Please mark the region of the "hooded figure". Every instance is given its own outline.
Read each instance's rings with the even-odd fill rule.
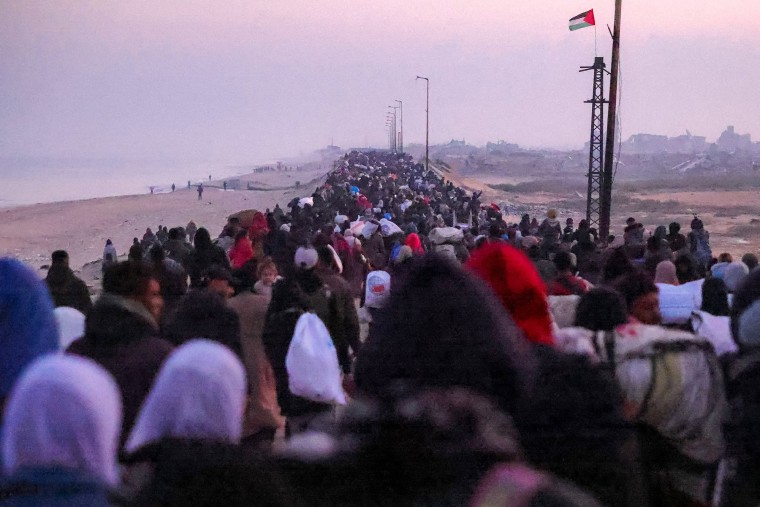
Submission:
[[[247,383],[243,365],[233,352],[226,347],[210,340],[199,339],[188,342],[172,353],[163,366],[150,393],[146,399],[125,447],[128,452],[132,452],[148,444],[158,442],[165,438],[206,440],[233,443],[240,441]]]
[[[191,287],[197,288],[202,286],[203,282],[202,278],[206,271],[214,265],[220,266],[228,270],[230,269],[229,259],[224,249],[212,243],[208,230],[202,227],[197,230],[195,237],[195,250],[188,255],[186,268],[190,277]]]
[[[2,348],[0,355],[0,406],[24,368],[38,356],[58,350],[59,344],[58,331],[53,311],[53,304],[45,284],[23,263],[11,258],[0,258],[0,341]]]
[[[115,247],[113,244],[111,239],[107,239],[106,243],[104,248],[102,261],[104,267],[117,262],[118,255]]]
[[[133,495],[131,505],[278,505],[272,490],[277,491],[275,479],[238,446],[241,436],[247,384],[244,368],[233,352],[224,346],[208,340],[192,340],[181,347],[166,361],[146,402],[126,446],[128,454],[125,458],[127,491]]]
[[[418,234],[414,233],[410,233],[406,238],[405,245],[409,247],[412,251],[412,253],[416,255],[420,255],[424,254],[424,252],[421,241]]]
[[[67,505],[108,506],[105,489],[117,483],[116,453],[121,422],[121,405],[119,391],[113,379],[105,370],[92,361],[72,356],[54,355],[39,360],[31,365],[21,377],[10,396],[3,428],[2,461],[6,476],[2,489],[29,491],[15,498],[25,505]]]
[[[741,261],[734,261],[727,266],[724,272],[723,279],[729,292],[732,293],[736,291],[749,273],[749,269],[745,263]]]
[[[85,314],[92,308],[92,304],[87,286],[82,280],[77,277],[69,267],[69,258],[67,253],[62,250],[58,250],[52,253],[52,264],[49,270],[45,281],[54,300],[55,306],[67,306],[75,308]]]
[[[704,269],[707,265],[712,257],[712,250],[709,243],[709,232],[705,229],[702,221],[695,216],[691,223],[691,232],[689,232],[687,237],[689,245],[689,251],[695,258],[700,269]]]
[[[265,215],[261,212],[257,212],[253,215],[252,224],[249,229],[249,234],[254,252],[254,256],[258,259],[264,258],[264,245],[266,237],[270,231],[269,224]]]
[[[236,235],[235,242],[229,253],[231,267],[235,269],[240,269],[247,262],[254,257],[254,251],[252,243],[248,236],[248,232],[245,230],[240,230]]]
[[[413,260],[400,285],[394,286],[386,305],[375,314],[374,323],[358,357],[355,369],[356,384],[360,391],[370,395],[383,395],[394,389],[395,384],[402,382],[415,388],[461,386],[491,396],[509,413],[513,413],[531,383],[533,356],[523,340],[522,333],[499,307],[485,285],[455,264],[434,255]]]
[[[79,311],[73,308],[67,307],[56,307],[54,312],[59,331],[60,349],[65,350],[74,341],[84,335],[85,327],[85,316]]]
[[[678,285],[680,284],[677,276],[675,264],[668,260],[660,261],[656,266],[655,276],[654,279],[655,283],[658,283],[672,285]]]
[[[539,228],[539,235],[542,239],[541,245],[543,250],[546,252],[552,252],[555,250],[560,238],[562,234],[562,229],[557,217],[557,210],[553,209],[549,209],[547,212],[547,216],[541,224]]]
[[[522,330],[527,338],[532,342],[547,345],[553,345],[552,322],[547,300],[546,288],[530,259],[518,250],[506,244],[490,243],[475,251],[466,264],[473,273],[488,283],[499,298],[502,305],[507,310],[514,321]]]

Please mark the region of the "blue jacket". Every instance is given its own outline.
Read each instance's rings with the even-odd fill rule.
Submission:
[[[80,472],[56,468],[28,468],[19,470],[14,475],[0,479],[0,504],[4,507],[43,507],[108,507],[107,491],[104,485],[84,476]]]

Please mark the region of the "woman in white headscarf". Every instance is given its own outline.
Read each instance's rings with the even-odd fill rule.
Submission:
[[[735,261],[728,264],[725,269],[723,275],[723,279],[729,292],[730,293],[734,293],[739,287],[749,273],[749,269],[745,263],[740,261]]]
[[[166,438],[207,440],[234,443],[239,442],[242,429],[241,423],[246,393],[246,378],[244,368],[240,361],[229,348],[209,340],[191,340],[171,354],[161,369],[154,385],[143,406],[125,447],[128,452],[132,452],[148,444],[154,443]]]
[[[241,437],[247,385],[245,371],[241,362],[229,348],[211,340],[197,339],[185,343],[171,354],[159,373],[155,383],[143,406],[125,446],[127,470],[124,481],[136,504],[149,504],[167,502],[174,505],[188,494],[188,488],[199,488],[203,494],[211,494],[209,488],[222,487],[209,479],[217,473],[224,475],[224,467],[230,465]],[[200,482],[211,485],[200,489]]]
[[[9,499],[9,505],[63,505],[108,506],[106,489],[117,484],[116,454],[122,419],[121,397],[116,383],[107,371],[90,360],[74,356],[52,355],[38,360],[29,366],[12,390],[5,415],[3,430],[2,455],[3,469],[6,476],[0,489],[0,497]]]
[[[61,306],[54,309],[55,318],[58,325],[60,350],[65,350],[76,340],[85,335],[85,316],[77,309],[65,306]]]

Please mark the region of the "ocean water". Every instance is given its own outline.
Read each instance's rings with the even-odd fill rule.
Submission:
[[[0,207],[9,207],[39,203],[64,201],[113,196],[149,193],[152,185],[156,193],[170,191],[173,182],[178,188],[187,187],[188,181],[195,183],[208,180],[209,175],[214,179],[235,176],[251,172],[254,167],[266,163],[234,166],[208,162],[183,163],[173,162],[147,162],[99,160],[20,159],[0,158]]]

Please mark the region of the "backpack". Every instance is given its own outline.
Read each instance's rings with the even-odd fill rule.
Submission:
[[[337,317],[337,302],[335,296],[327,285],[323,284],[318,290],[312,293],[301,292],[301,299],[305,306],[304,310],[314,312],[330,330]]]

